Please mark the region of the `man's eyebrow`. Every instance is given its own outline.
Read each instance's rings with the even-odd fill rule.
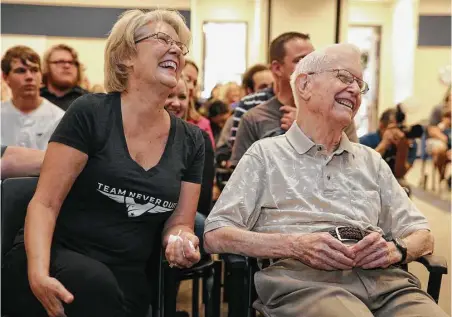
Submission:
[[[302,59],[303,58],[307,56],[309,54],[301,54],[299,55],[295,57],[294,57],[293,61]]]

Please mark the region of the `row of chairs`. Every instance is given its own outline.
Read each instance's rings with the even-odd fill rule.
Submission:
[[[154,253],[150,258],[147,268],[149,282],[154,286],[149,313],[148,317],[173,317],[176,313],[177,286],[180,281],[189,279],[193,282],[192,305],[192,317],[199,317],[199,280],[202,279],[202,299],[204,304],[204,317],[219,317],[221,305],[221,285],[222,261],[213,260],[211,256],[206,256],[193,268],[181,270],[170,268],[164,258],[164,254],[161,245],[161,241],[157,239]],[[225,286],[229,304],[231,310],[229,316],[241,316],[252,317],[256,316],[256,309],[252,306],[259,307],[259,303],[254,285],[254,274],[258,271],[257,259],[232,255],[222,255],[226,264],[225,271],[231,275],[225,278]],[[4,180],[1,185],[2,257],[12,248],[14,239],[18,231],[23,227],[27,206],[33,195],[37,184],[37,178],[30,177],[28,178],[16,178]],[[438,302],[441,284],[442,276],[447,273],[447,265],[445,259],[441,257],[432,255],[423,257],[417,260],[424,265],[429,272],[429,278],[427,291],[437,303]]]

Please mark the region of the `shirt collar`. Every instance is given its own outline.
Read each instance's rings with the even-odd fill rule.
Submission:
[[[296,122],[295,121],[285,135],[288,141],[295,150],[300,154],[304,154],[309,151],[313,147],[317,145],[305,135]],[[338,149],[333,154],[340,154],[345,151],[353,155],[353,147],[345,132],[342,132],[342,137]]]

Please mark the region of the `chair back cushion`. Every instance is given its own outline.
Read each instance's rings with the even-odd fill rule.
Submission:
[[[18,232],[24,225],[25,217],[27,208],[30,201],[33,196],[36,189],[38,178],[36,177],[25,177],[23,178],[12,178],[3,180],[1,184],[1,229],[2,257],[12,248],[14,240]]]

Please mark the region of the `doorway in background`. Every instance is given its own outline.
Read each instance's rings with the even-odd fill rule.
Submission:
[[[361,106],[355,117],[355,121],[358,137],[360,137],[370,132],[376,131],[378,124],[378,104],[379,84],[380,52],[381,26],[368,26],[350,25],[348,29],[348,42],[359,47],[362,53],[361,59],[363,66],[363,80],[367,82],[370,89],[368,93],[363,96]]]

